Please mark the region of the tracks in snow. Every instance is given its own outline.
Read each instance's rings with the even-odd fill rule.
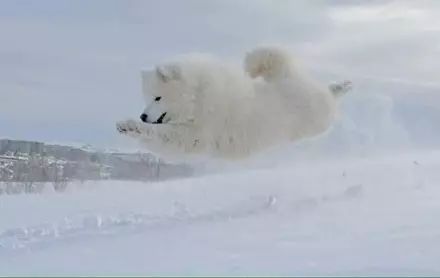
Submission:
[[[151,215],[142,213],[128,213],[109,215],[90,213],[64,217],[64,219],[58,222],[41,224],[33,226],[8,229],[0,233],[0,256],[9,254],[11,252],[23,250],[33,250],[48,247],[56,243],[69,242],[80,240],[85,240],[89,238],[116,236],[146,232],[155,229],[164,229],[180,225],[200,224],[210,222],[233,220],[263,213],[268,212],[275,206],[277,198],[273,196],[251,200],[245,204],[241,204],[218,210],[214,210],[203,213],[192,213],[183,203],[175,202],[171,213]]]
[[[361,196],[363,190],[362,186],[353,186],[338,194],[331,196],[325,195],[293,200],[279,198],[274,195],[256,196],[250,197],[247,201],[239,202],[217,209],[206,207],[200,212],[196,212],[184,203],[175,201],[170,210],[165,209],[158,213],[153,214],[133,212],[112,214],[108,213],[84,213],[67,216],[60,221],[25,227],[10,228],[0,232],[0,256],[22,251],[48,248],[60,243],[69,243],[105,237],[115,237],[146,232],[159,229],[167,229],[187,225],[199,225],[208,223],[235,220],[280,210],[291,213],[307,211],[328,202],[337,202]]]

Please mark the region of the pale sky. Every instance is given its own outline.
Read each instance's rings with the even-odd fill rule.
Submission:
[[[114,123],[119,120],[138,116],[143,108],[140,86],[140,69],[150,67],[168,57],[189,52],[206,52],[239,62],[244,52],[257,44],[284,44],[295,50],[296,54],[308,68],[342,78],[376,78],[439,86],[440,58],[440,1],[352,1],[294,0],[290,1],[234,0],[207,1],[203,0],[143,0],[139,1],[117,0],[2,0],[0,4],[0,137],[61,142],[81,142],[107,146],[121,146],[130,141],[115,132]]]

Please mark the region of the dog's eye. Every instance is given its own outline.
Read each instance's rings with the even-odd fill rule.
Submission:
[[[157,102],[161,100],[161,97],[159,96],[155,98],[155,99],[153,100]]]

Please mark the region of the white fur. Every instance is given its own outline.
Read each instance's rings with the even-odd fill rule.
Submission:
[[[151,121],[156,120],[162,113],[167,112],[163,124],[144,123],[140,121],[128,120],[117,124],[118,131],[139,139],[146,144],[147,148],[162,155],[200,154],[228,158],[242,158],[275,145],[291,142],[323,133],[333,122],[337,108],[336,97],[344,87],[330,90],[318,84],[299,70],[293,58],[287,50],[277,47],[262,47],[247,53],[244,63],[244,70],[237,66],[226,63],[206,55],[193,55],[181,57],[171,62],[160,65],[151,71],[144,71],[142,75],[143,91],[147,104],[145,111]],[[158,96],[162,97],[160,101],[153,100]]]

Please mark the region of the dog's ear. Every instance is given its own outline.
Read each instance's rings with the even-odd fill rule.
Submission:
[[[160,80],[161,79],[163,82],[167,82],[171,80],[180,80],[181,78],[181,72],[180,68],[176,65],[169,65],[165,66],[157,66],[156,69],[156,74]]]

